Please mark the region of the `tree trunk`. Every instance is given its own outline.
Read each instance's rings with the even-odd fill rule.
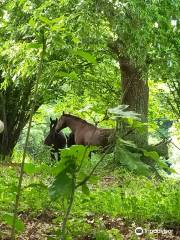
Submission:
[[[131,110],[136,112],[140,114],[140,117],[143,123],[147,123],[148,119],[148,106],[149,90],[147,80],[147,68],[143,67],[144,68],[139,69],[132,64],[129,59],[120,57],[119,62],[121,74],[121,83],[122,89],[121,104],[129,105],[128,111],[129,110]],[[141,131],[133,130],[132,133],[127,136],[128,141],[129,140],[133,140],[138,146],[146,146],[148,143],[148,127],[146,126],[145,125]],[[125,132],[129,131],[127,124],[122,124],[123,134],[123,136]]]

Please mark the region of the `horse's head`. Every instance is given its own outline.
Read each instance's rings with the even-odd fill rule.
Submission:
[[[55,127],[55,131],[58,132],[63,129],[67,127],[67,117],[64,113],[64,111],[62,115],[63,116],[61,116],[57,122],[57,123]]]
[[[58,120],[57,117],[54,121],[50,116],[50,131],[51,131],[55,132],[55,128],[57,124]]]
[[[45,145],[50,146],[54,143],[55,135],[55,130],[54,129],[57,123],[57,118],[56,120],[52,120],[52,118],[50,118],[50,126],[49,124],[50,130],[48,136],[45,138],[44,143]]]
[[[63,146],[64,144],[64,140],[65,138],[62,133],[60,135],[59,133],[55,131],[55,129],[56,125],[58,121],[57,117],[54,121],[51,117],[50,119],[50,130],[48,135],[44,141],[44,144],[48,146],[58,146],[62,144]]]

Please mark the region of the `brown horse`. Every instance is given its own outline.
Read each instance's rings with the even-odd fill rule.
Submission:
[[[66,135],[67,141],[67,146],[68,148],[72,146],[73,145],[75,145],[74,133],[71,132],[69,135]]]
[[[75,143],[76,144],[88,146],[90,145],[103,147],[103,149],[107,147],[113,143],[113,141],[115,134],[115,129],[107,129],[99,128],[93,125],[78,117],[68,114],[63,113],[63,114],[59,119],[55,128],[55,131],[59,132],[61,130],[67,127],[69,127],[74,135]]]

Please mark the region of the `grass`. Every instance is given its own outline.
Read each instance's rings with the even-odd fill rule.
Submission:
[[[131,229],[131,225],[140,226],[146,226],[150,223],[159,226],[165,226],[169,225],[174,226],[180,224],[180,180],[166,179],[162,182],[158,182],[154,179],[150,180],[144,177],[136,176],[127,172],[118,170],[110,175],[107,170],[99,177],[99,181],[95,184],[90,184],[90,194],[86,195],[79,190],[76,194],[70,219],[68,223],[69,239],[81,239],[81,236],[90,235],[94,234],[95,239],[106,239],[106,235],[111,236],[117,235],[115,239],[123,239],[121,233],[123,229],[120,225],[119,221],[128,226],[126,228]],[[49,197],[47,188],[50,184],[52,180],[52,176],[51,167],[45,164],[36,164],[36,172],[29,174],[25,174],[23,184],[23,190],[21,198],[21,203],[19,208],[19,212],[23,219],[23,214],[27,216],[28,221],[39,216],[49,212],[51,216],[47,216],[52,225],[51,229],[51,233],[58,233],[66,203],[61,201],[51,202]],[[7,212],[11,214],[15,197],[18,172],[18,168],[0,166],[0,171],[0,216]],[[132,234],[132,239],[136,239],[136,235]],[[108,224],[111,225],[110,229],[107,228]]]

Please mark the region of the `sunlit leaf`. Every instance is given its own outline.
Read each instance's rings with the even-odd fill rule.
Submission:
[[[86,60],[90,63],[95,64],[97,64],[96,58],[94,56],[87,52],[80,50],[76,51],[73,52],[73,53],[79,56],[80,56]]]
[[[108,109],[109,112],[113,114],[118,118],[128,118],[133,119],[140,120],[139,116],[141,115],[133,111],[125,111],[128,107],[128,105],[120,105],[118,106],[117,107]]]
[[[32,163],[25,163],[24,167],[24,171],[28,174],[33,174],[37,172],[36,165],[35,165]]]
[[[155,151],[149,151],[143,150],[144,156],[151,157],[153,160],[158,161],[159,159],[159,154]]]
[[[49,25],[53,24],[50,22],[52,21],[47,18],[43,16],[39,16],[39,18],[40,20],[48,25]]]
[[[38,43],[27,43],[29,44],[25,47],[30,48],[34,48],[38,49],[42,48],[42,44]]]

